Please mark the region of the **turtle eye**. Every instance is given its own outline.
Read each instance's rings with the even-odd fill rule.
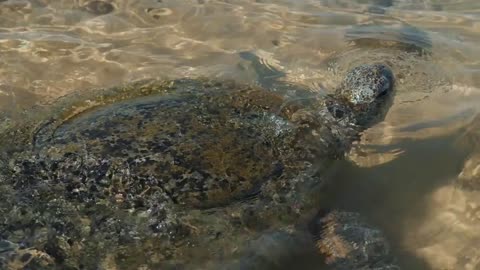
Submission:
[[[338,119],[343,118],[343,117],[345,114],[345,112],[341,109],[337,107],[333,107],[329,110],[330,112],[334,117]]]
[[[339,102],[333,101],[329,101],[326,105],[329,112],[333,117],[337,119],[341,119],[345,117],[346,113],[346,109],[344,105],[337,103]]]

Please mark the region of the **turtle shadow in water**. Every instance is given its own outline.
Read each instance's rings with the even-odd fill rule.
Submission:
[[[333,180],[326,187],[328,196],[322,204],[327,207],[344,209],[361,213],[365,217],[384,232],[390,243],[394,254],[397,258],[399,266],[403,269],[430,269],[426,262],[411,251],[402,246],[402,242],[410,230],[409,227],[416,226],[423,220],[429,210],[427,202],[429,194],[433,191],[449,182],[461,169],[463,161],[467,155],[466,151],[453,148],[455,136],[450,135],[442,137],[417,141],[407,140],[400,142],[396,145],[405,151],[404,155],[391,162],[369,168],[360,168],[347,161],[339,161],[338,170]]]

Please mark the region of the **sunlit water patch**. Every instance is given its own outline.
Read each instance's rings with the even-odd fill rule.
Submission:
[[[314,95],[324,95],[333,92],[347,70],[361,63],[385,62],[395,72],[395,99],[385,119],[364,132],[362,138],[349,153],[348,162],[341,162],[328,186],[329,196],[319,208],[330,207],[359,212],[386,234],[402,269],[479,269],[480,243],[478,209],[478,185],[479,159],[478,120],[480,96],[480,3],[475,0],[272,0],[186,0],[182,1],[164,0],[0,0],[0,106],[2,127],[7,127],[11,121],[23,121],[31,106],[55,103],[58,97],[94,88],[113,86],[139,79],[158,78],[204,77],[226,79],[274,88],[288,95],[295,92],[288,89],[306,89]],[[277,249],[272,256],[285,256],[295,267],[295,258],[302,258],[308,268],[324,267],[312,253],[299,247],[300,251],[290,258]],[[115,269],[114,259],[108,257],[103,264],[104,269]],[[259,252],[268,256],[269,247],[256,247]],[[281,132],[285,123],[275,122]],[[302,246],[302,242],[290,244]]]

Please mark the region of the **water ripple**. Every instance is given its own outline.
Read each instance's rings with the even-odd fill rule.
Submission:
[[[25,107],[54,100],[71,92],[112,85],[143,78],[173,78],[202,76],[233,79],[252,84],[303,88],[320,95],[333,92],[349,68],[362,63],[383,62],[391,66],[396,76],[396,94],[394,104],[383,122],[367,130],[349,158],[362,167],[385,166],[407,157],[406,143],[438,138],[467,128],[477,113],[480,96],[480,1],[474,0],[182,0],[0,0],[0,112],[10,117]],[[472,233],[473,225],[464,220],[466,209],[454,210],[455,204],[444,205],[437,202],[454,188],[447,185],[427,195],[433,216],[427,216],[413,236],[406,234],[397,237],[406,239],[403,248],[414,250],[435,269],[443,264],[433,255],[446,253],[445,245],[450,243],[469,254],[479,254],[469,245],[462,246],[458,232]],[[445,255],[446,265],[460,266],[460,253]],[[465,163],[463,176],[473,174],[477,158],[473,154],[470,163]],[[473,200],[468,193],[453,197],[460,201]],[[417,236],[427,240],[420,246],[411,241]],[[480,142],[462,137],[471,148]],[[452,240],[441,241],[440,234],[450,235]],[[437,220],[446,223],[439,227],[432,226]],[[440,245],[428,246],[437,240]],[[468,226],[464,232],[460,226]]]

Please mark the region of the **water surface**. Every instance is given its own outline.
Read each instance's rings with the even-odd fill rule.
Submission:
[[[113,0],[97,1],[75,0],[0,0],[0,110],[5,117],[18,118],[18,112],[32,105],[53,102],[60,96],[90,88],[104,87],[144,78],[171,78],[203,76],[232,79],[250,83],[261,83],[272,76],[322,94],[333,90],[346,70],[358,63],[382,61],[391,64],[397,78],[395,101],[384,121],[367,130],[362,139],[350,153],[348,161],[342,162],[324,206],[359,211],[385,231],[404,269],[480,269],[480,235],[473,231],[480,226],[480,219],[461,220],[476,214],[479,194],[456,189],[452,184],[461,173],[479,177],[475,166],[479,161],[476,150],[480,144],[478,138],[465,139],[465,129],[473,125],[480,108],[480,2],[476,0],[158,0]]]

